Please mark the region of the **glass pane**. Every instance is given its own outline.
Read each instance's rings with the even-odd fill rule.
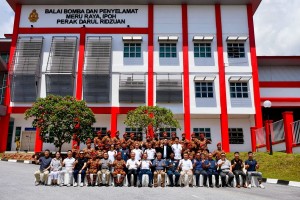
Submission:
[[[164,53],[160,53],[160,55],[159,53],[160,57],[165,57]]]
[[[243,93],[243,98],[248,98],[248,93]]]
[[[208,87],[208,89],[207,87],[208,91],[212,92],[213,91],[213,87]]]
[[[129,52],[129,47],[124,47],[124,52]]]
[[[242,98],[242,93],[237,93],[236,96],[237,94],[237,98]]]
[[[202,93],[202,97],[207,97],[207,93]]]
[[[160,52],[164,52],[164,47],[160,47]]]
[[[139,52],[141,52],[141,47],[136,47],[136,51]]]
[[[197,58],[201,56],[199,55],[201,54],[194,52],[194,57],[198,57]]]
[[[129,53],[124,53],[124,57],[129,57]]]
[[[171,50],[171,48],[170,47],[166,47],[166,51],[168,54]]]
[[[135,53],[130,53],[130,57],[135,57]]]
[[[166,53],[166,57],[171,57],[171,54],[170,53]]]
[[[229,94],[231,95],[231,98],[236,98],[236,94],[234,93]]]
[[[199,98],[201,97],[200,93],[196,93],[196,97]]]
[[[205,57],[205,53],[200,53],[200,57]]]
[[[200,87],[196,87],[196,91],[200,91]]]
[[[135,47],[130,47],[130,51],[133,52],[135,51]]]
[[[208,97],[213,98],[213,93],[208,93]]]
[[[200,47],[200,52],[205,52],[205,47]]]
[[[141,53],[136,53],[136,57],[141,57]]]
[[[172,53],[172,57],[177,57],[177,53]]]
[[[207,53],[206,56],[207,57],[211,57],[211,53]]]

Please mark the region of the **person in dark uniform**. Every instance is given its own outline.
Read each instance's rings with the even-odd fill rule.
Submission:
[[[81,174],[81,181],[80,186],[83,187],[83,183],[85,178],[86,170],[85,170],[87,163],[87,158],[84,157],[85,154],[83,150],[82,149],[79,153],[79,159],[78,157],[74,164],[75,165],[73,173],[74,181],[74,185],[72,186],[76,187],[78,183],[78,174]]]
[[[166,162],[167,168],[167,174],[169,178],[170,182],[169,187],[175,187],[173,186],[179,187],[179,183],[178,183],[180,176],[180,174],[178,170],[177,170],[179,162],[179,160],[175,160],[174,157],[175,155],[172,151],[170,154],[170,158],[166,160],[168,161]],[[174,184],[173,175],[175,175],[175,182]]]
[[[240,188],[240,182],[239,175],[241,175],[243,180],[244,185],[242,186],[245,188],[247,188],[246,183],[246,175],[243,171],[244,166],[243,162],[239,157],[239,152],[235,152],[234,155],[235,158],[232,161],[231,159],[232,170],[235,176],[237,185],[235,186],[238,188]]]

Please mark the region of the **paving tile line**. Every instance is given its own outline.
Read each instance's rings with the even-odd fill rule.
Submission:
[[[300,187],[300,182],[293,181],[289,181],[276,179],[267,178],[263,178],[263,182],[265,182],[270,184],[274,184],[290,186],[295,187]],[[33,164],[36,164],[32,161],[30,160],[22,160],[6,159],[1,159],[1,161],[5,161],[15,163]]]

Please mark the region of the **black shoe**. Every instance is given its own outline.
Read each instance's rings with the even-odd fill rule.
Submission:
[[[175,187],[180,187],[180,185],[178,184],[176,184]]]
[[[209,185],[210,188],[213,188],[213,185]]]
[[[134,184],[134,187],[137,187],[137,184]]]
[[[189,184],[189,187],[193,187],[193,185],[191,184]]]
[[[149,186],[151,189],[152,185],[153,184],[148,184],[148,188]]]
[[[182,183],[181,187],[183,188],[184,186]]]
[[[139,188],[142,187],[142,184],[139,184],[138,186]]]
[[[174,185],[172,184],[170,185],[168,186],[170,187],[174,187]]]
[[[221,186],[218,184],[215,186],[218,188]]]
[[[128,187],[131,187],[131,184],[128,184]]]
[[[88,187],[92,186],[90,185],[92,184],[88,183]]]
[[[109,184],[104,185],[107,187],[109,187]]]

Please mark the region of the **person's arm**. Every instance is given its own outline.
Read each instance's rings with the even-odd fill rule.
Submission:
[[[219,160],[218,163],[218,167],[221,167],[225,162],[221,160]]]
[[[193,165],[190,159],[189,164],[190,162],[190,170],[193,170]]]
[[[35,163],[37,164],[41,163],[40,162],[41,157],[40,156],[39,160],[37,155],[35,155],[34,158]]]
[[[80,171],[81,174],[82,170],[84,170],[86,168],[87,164],[87,162],[84,162],[84,164]]]
[[[257,161],[256,162],[256,170],[260,169],[259,168],[259,165]]]
[[[247,170],[249,167],[248,163],[249,162],[245,161],[245,169]]]

